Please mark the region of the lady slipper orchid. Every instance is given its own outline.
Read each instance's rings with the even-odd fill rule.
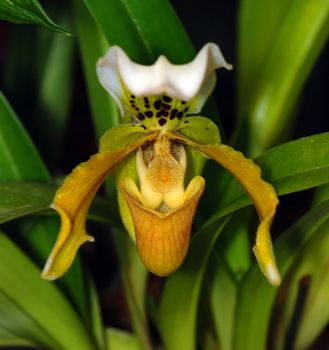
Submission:
[[[165,276],[175,271],[181,264],[187,252],[194,213],[206,182],[200,175],[202,166],[193,166],[193,161],[197,160],[200,165],[205,158],[211,158],[227,169],[244,187],[254,203],[260,219],[254,252],[262,271],[272,285],[280,284],[280,278],[273,253],[269,230],[278,202],[274,189],[271,185],[262,180],[260,170],[253,162],[228,146],[222,145],[216,125],[206,118],[197,115],[214,87],[216,79],[215,70],[222,67],[231,70],[231,65],[227,63],[217,45],[210,43],[204,46],[192,62],[182,65],[173,65],[163,55],[151,66],[140,65],[131,61],[121,48],[113,46],[97,64],[97,72],[100,82],[116,101],[122,115],[131,122],[123,123],[107,131],[101,139],[99,152],[73,170],[56,193],[52,206],[61,216],[61,230],[42,274],[43,278],[53,280],[64,274],[70,266],[80,245],[93,239],[85,230],[86,215],[94,195],[107,176],[114,168],[118,187],[118,196],[121,215],[124,224],[136,244],[140,257],[147,268],[156,275]]]

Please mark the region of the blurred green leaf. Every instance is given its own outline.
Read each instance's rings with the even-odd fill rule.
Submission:
[[[273,148],[255,160],[255,163],[259,165],[262,170],[262,177],[273,185],[279,195],[291,193],[318,186],[329,182],[329,133],[323,133],[289,142]],[[213,219],[226,213],[234,211],[252,202],[238,183],[233,178],[231,182],[227,187],[220,205],[221,211],[213,216]]]
[[[65,30],[53,22],[48,16],[40,4],[37,0],[17,0],[13,1],[7,0],[0,0],[0,19],[8,21],[15,23],[19,23],[40,24],[50,29],[63,34],[68,34]]]
[[[108,41],[112,45],[118,45],[122,47],[131,59],[146,64],[151,64],[162,54],[177,63],[185,63],[193,58],[195,53],[192,44],[180,22],[178,17],[169,2],[165,0],[149,0],[147,3],[136,0],[115,0],[111,1],[101,0],[83,0],[89,9]]]
[[[5,336],[0,341],[5,343],[6,342],[11,341],[13,346],[17,346],[22,342],[31,342],[37,346],[46,345],[49,349],[53,349],[56,343],[56,338],[53,340],[41,326],[41,325],[36,322],[30,314],[26,314],[24,308],[20,307],[13,298],[5,293],[0,288],[0,327],[1,331],[0,335]],[[8,340],[8,331],[12,335]]]
[[[314,206],[318,205],[329,199],[329,183],[328,183],[318,187],[315,191],[312,204]]]
[[[84,4],[79,0],[73,0],[74,18],[80,51],[80,57],[82,62],[90,106],[93,117],[97,139],[100,139],[103,134],[112,127],[116,126],[120,121],[120,117],[118,109],[114,100],[101,85],[98,80],[96,73],[96,62],[104,53],[107,49],[109,45],[106,38],[102,33]],[[106,183],[107,191],[108,196],[114,201],[116,190],[113,177],[109,177]]]
[[[23,181],[18,181],[4,182],[0,181],[0,223],[2,223],[31,214],[48,214],[57,215],[54,210],[49,209],[57,188],[52,184]],[[118,227],[122,227],[120,216],[119,216],[117,204],[111,201],[98,196],[97,195],[92,204],[88,214],[88,218],[101,223],[110,224]]]
[[[88,92],[88,96],[94,120],[97,137],[99,138],[109,129],[119,123],[120,116],[115,102],[100,84],[96,75],[96,62],[104,53],[108,48],[109,44],[84,5],[80,0],[74,0],[74,17],[80,51],[80,55],[83,65],[85,79]]]
[[[19,182],[0,182],[0,223],[4,222],[27,215],[40,212],[48,209],[54,195],[55,191],[54,187],[46,184],[27,182]]]
[[[0,178],[2,181],[11,180],[50,181],[50,177],[36,149],[9,104],[2,93],[0,91],[0,146],[1,150],[0,155]]]
[[[35,342],[42,346],[55,350],[62,349],[72,350],[73,349],[84,349],[88,350],[95,349],[92,339],[89,336],[87,331],[68,302],[53,284],[45,281],[40,278],[40,271],[4,234],[0,234],[0,254],[1,258],[0,271],[0,328],[4,327],[8,331],[16,334],[23,339]]]
[[[106,336],[102,318],[96,287],[92,278],[88,275],[88,290],[90,305],[88,305],[90,309],[90,324],[92,328],[95,339],[98,345],[98,349],[103,350],[107,350],[106,341]],[[110,347],[109,350],[113,350]]]
[[[255,163],[259,165],[262,171],[262,177],[274,186],[279,195],[295,192],[314,187],[329,182],[329,133],[324,133],[289,142],[273,148],[255,160]],[[246,217],[239,215],[239,220],[230,223],[234,225],[241,225],[239,233],[235,234],[225,247],[225,256],[228,262],[235,262],[229,266],[239,273],[235,266],[244,270],[249,267],[248,259],[240,259],[248,256],[246,249],[250,252],[249,247],[249,237],[246,231],[248,230],[247,221],[243,221]],[[232,179],[225,189],[219,202],[219,210],[218,214],[213,215],[210,221],[224,215],[228,212],[232,212],[247,205],[251,201],[242,187],[235,179]],[[231,232],[236,233],[235,228],[233,227]],[[240,266],[240,262],[246,263]]]
[[[37,220],[30,220],[24,228],[24,221],[22,224],[22,233],[20,242],[25,251],[28,252],[29,256],[39,267],[43,267],[48,256],[51,248],[55,243],[60,227],[60,220],[57,214],[50,217],[38,217]],[[70,269],[60,280],[54,282],[68,298],[73,306],[84,321],[89,326],[90,317],[88,307],[84,274],[80,258],[78,256]],[[57,213],[53,210],[49,213],[55,214]]]
[[[56,166],[63,150],[63,141],[69,116],[72,98],[74,79],[75,81],[75,71],[73,65],[73,56],[75,43],[72,37],[60,35],[54,35],[50,32],[40,28],[37,39],[37,46],[35,55],[38,61],[36,67],[38,74],[38,88],[37,105],[33,121],[33,125],[38,142],[41,145],[43,154],[45,154],[47,163],[52,165],[52,167]],[[56,9],[58,22],[70,28],[70,22],[68,10],[63,7]],[[47,132],[50,124],[52,132]]]
[[[329,258],[328,254],[329,248],[329,226],[327,221],[327,225],[318,230],[298,254],[282,286],[281,297],[279,294],[280,303],[276,309],[274,341],[274,349],[278,350],[292,346],[297,349],[307,349],[326,326],[329,320]]]
[[[8,331],[3,328],[0,328],[0,346],[20,346],[25,347],[23,346],[30,347],[35,347],[38,345],[32,341],[25,340],[20,338],[16,335],[15,334]],[[1,306],[1,301],[0,304]]]
[[[247,124],[251,155],[258,155],[278,141],[287,130],[293,110],[304,83],[329,35],[329,2],[325,0],[294,0],[289,2],[272,0],[265,3],[258,0],[241,1],[239,21],[239,84],[239,98],[240,118],[247,118]]]
[[[108,348],[111,350],[140,350],[138,340],[134,335],[129,333],[125,331],[114,328],[108,328],[107,331],[107,340]]]
[[[196,345],[195,333],[198,304],[202,283],[211,251],[216,241],[226,224],[228,220],[224,218],[223,219],[201,230],[192,238],[187,255],[182,265],[179,270],[168,278],[165,285],[160,303],[159,316],[159,328],[162,338],[167,350],[176,350],[178,349],[191,350],[195,349]]]
[[[250,248],[250,228],[251,222],[255,217],[255,213],[254,208],[250,206],[241,210],[237,210],[234,214],[233,218],[225,228],[223,233],[216,247],[217,251],[221,252],[224,259],[228,265],[235,278],[239,281],[243,276],[246,271],[250,268],[252,260],[252,252]]]
[[[210,264],[214,270],[214,274],[210,288],[210,301],[211,311],[217,337],[221,350],[231,350],[232,348],[234,323],[235,309],[238,287],[233,275],[223,258],[215,250],[212,254]]]
[[[233,350],[263,350],[267,349],[267,339],[269,328],[272,309],[278,289],[269,285],[260,273],[258,265],[255,263],[243,280],[239,292],[239,296],[236,307],[235,329],[233,337],[234,341]],[[279,270],[284,278],[299,252],[304,246],[308,244],[310,239],[319,232],[326,234],[328,229],[329,209],[329,201],[311,210],[282,235],[274,244]]]
[[[242,118],[248,107],[248,104],[255,93],[254,89],[259,79],[259,71],[265,63],[281,24],[284,19],[286,9],[291,6],[291,2],[272,0],[265,2],[261,0],[245,0],[240,1],[238,15],[238,63],[236,68],[238,75],[238,99],[239,117]]]
[[[19,180],[30,181],[39,181],[50,182],[50,177],[36,149],[4,96],[0,92],[0,147],[2,151],[0,153],[0,181],[15,181]],[[58,229],[58,225],[54,225],[54,221],[46,221],[38,222],[23,238],[30,249],[30,254],[34,256],[37,261],[46,261],[46,257],[50,251],[55,239],[54,235]],[[74,271],[74,285],[70,281],[70,276],[63,278],[61,282],[67,294],[74,300],[76,305],[80,306],[81,315],[85,314],[84,307],[85,303],[84,298],[84,284],[81,266],[78,259],[75,264],[75,271],[72,270],[71,275]]]
[[[138,255],[136,247],[127,233],[117,229],[114,235],[114,241],[120,264],[122,280],[124,287],[129,308],[130,315],[132,322],[132,326],[138,338],[139,347],[144,350],[152,349],[149,332],[147,325],[147,318],[145,308],[145,300],[146,282],[148,274],[141,260]]]

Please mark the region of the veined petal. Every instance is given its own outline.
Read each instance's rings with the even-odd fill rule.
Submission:
[[[202,106],[202,105],[211,92],[215,84],[216,78],[214,73],[215,69],[223,67],[227,69],[232,69],[232,66],[226,62],[218,46],[212,43],[207,43],[200,51],[193,61],[189,63],[181,65],[175,65],[169,62],[166,57],[160,56],[156,62],[150,66],[145,66],[132,62],[122,49],[117,46],[112,46],[108,51],[105,56],[98,61],[97,66],[97,73],[100,81],[106,90],[119,102],[122,113],[125,109],[125,105],[129,106],[129,98],[130,94],[134,96],[159,96],[166,95],[173,99],[188,101],[194,99],[199,102],[191,104],[190,113],[196,113]]]
[[[186,198],[184,204],[176,209],[164,214],[154,210],[147,209],[141,205],[140,199],[140,195],[136,186],[131,179],[127,178],[120,183],[120,188],[127,202],[133,217],[137,248],[143,262],[150,271],[159,276],[165,276],[175,271],[181,264],[186,254],[189,242],[191,227],[194,214],[198,201],[204,189],[204,179],[197,175],[190,183],[185,192]]]
[[[264,181],[261,177],[261,169],[250,160],[245,158],[241,153],[226,145],[194,145],[194,146],[206,155],[210,157],[227,169],[241,184],[245,189],[253,201],[261,222],[257,230],[256,241],[253,251],[256,257],[261,270],[271,284],[278,285],[282,282],[277,268],[272,246],[269,230],[279,202],[274,189],[270,184]]]
[[[42,274],[43,279],[53,280],[63,275],[71,265],[78,249],[85,241],[93,241],[93,237],[87,234],[85,228],[86,215],[92,200],[101,184],[112,169],[126,156],[145,142],[153,140],[156,135],[152,134],[138,140],[124,148],[114,150],[110,152],[100,152],[90,158],[88,161],[77,166],[73,171],[65,180],[61,187],[57,191],[51,207],[57,210],[61,218],[61,229],[54,247],[48,259]]]

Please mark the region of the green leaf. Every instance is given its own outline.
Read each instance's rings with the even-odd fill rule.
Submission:
[[[328,169],[329,163],[329,133],[324,133],[293,141],[276,147],[265,153],[254,161],[262,168],[263,178],[274,186],[278,194],[282,195],[314,187],[329,182],[329,173]],[[222,217],[250,204],[252,202],[244,190],[234,178],[228,186],[227,185],[219,206],[221,208],[204,223],[204,228],[222,219]],[[245,256],[244,250],[245,244],[242,244],[243,254],[239,249],[240,245],[235,250],[233,245],[233,251],[226,251],[226,257],[230,261],[234,260],[234,255],[238,252],[239,256]],[[238,242],[245,243],[245,237],[237,237]]]
[[[1,258],[0,271],[0,328],[4,327],[8,331],[18,335],[21,339],[34,340],[41,346],[56,350],[59,349],[84,349],[89,350],[94,349],[94,345],[87,332],[77,315],[68,302],[54,285],[41,279],[39,270],[4,234],[0,234],[0,254]]]
[[[168,278],[165,285],[160,304],[159,315],[159,329],[167,350],[176,350],[178,349],[191,350],[195,349],[196,345],[195,333],[198,304],[202,283],[211,251],[216,241],[226,224],[228,220],[224,218],[218,222],[205,228],[200,230],[192,239],[187,256],[179,270]]]
[[[329,226],[327,225],[316,232],[313,236],[298,254],[284,282],[280,299],[281,303],[276,309],[275,325],[274,326],[275,330],[273,339],[275,339],[273,349],[282,349],[289,344],[293,344],[294,348],[299,349],[304,349],[308,348],[327,325],[329,320],[329,306],[328,302],[329,296],[329,259],[328,255],[329,247]]]
[[[20,307],[13,298],[5,293],[0,288],[0,326],[1,332],[4,332],[3,342],[13,341],[13,345],[18,345],[22,342],[27,342],[32,341],[36,346],[47,345],[48,348],[53,349],[56,343],[56,339],[52,340],[45,330],[35,321],[31,315],[27,314],[24,308]],[[8,336],[8,331],[9,333],[9,339]]]
[[[269,0],[266,3],[260,0],[245,0],[240,2],[238,16],[238,62],[237,66],[238,78],[238,90],[239,114],[241,118],[244,112],[247,108],[249,99],[255,94],[253,90],[256,85],[259,78],[259,71],[265,63],[278,31],[279,26],[282,24],[286,10],[291,4],[285,1]]]
[[[93,330],[93,333],[99,349],[106,350],[107,348],[105,344],[106,342],[106,336],[102,318],[98,297],[96,287],[92,278],[88,275],[88,288],[90,304],[89,306],[90,308],[90,324]],[[113,348],[108,348],[110,350]]]
[[[75,43],[72,37],[60,35],[53,35],[53,33],[40,28],[37,38],[37,46],[34,59],[37,60],[36,67],[39,77],[38,76],[37,106],[33,120],[31,121],[38,141],[46,157],[47,164],[51,164],[53,167],[57,165],[60,157],[63,146],[63,141],[70,112],[75,75],[75,71],[73,65],[73,56]],[[68,27],[70,25],[69,14],[65,6],[61,8],[57,6],[56,11],[59,22]],[[51,132],[46,132],[51,124]]]
[[[329,183],[328,183],[318,187],[315,191],[313,198],[313,200],[312,205],[315,206],[322,203],[327,200],[329,199]]]
[[[295,0],[288,3],[284,0],[278,1],[263,2],[256,0],[241,1],[239,24],[239,64],[240,72],[239,76],[240,118],[247,117],[248,123],[250,151],[253,156],[257,155],[277,142],[287,130],[293,110],[305,81],[311,70],[329,34],[329,4],[327,0],[316,0],[311,2],[307,0]]]
[[[0,180],[5,181],[16,180],[45,181],[49,181],[50,177],[38,153],[17,117],[2,93],[0,91],[0,146],[1,150],[0,155]]]
[[[118,45],[122,47],[131,59],[146,64],[153,63],[161,53],[176,63],[185,63],[194,57],[194,50],[191,42],[181,24],[178,17],[167,0],[150,0],[146,4],[137,0],[115,0],[111,1],[101,0],[83,0],[89,9],[108,41],[112,45]]]
[[[26,340],[20,338],[15,334],[8,331],[3,328],[0,328],[0,346],[20,346],[25,347],[23,346],[30,347],[36,347],[37,345],[36,343],[32,341]]]
[[[96,73],[96,62],[104,53],[108,48],[109,44],[84,5],[80,0],[73,0],[74,18],[80,51],[80,56],[82,61],[87,88],[88,96],[93,117],[94,115],[94,120],[97,137],[100,138],[109,128],[116,126],[119,122],[120,116],[115,102],[111,96],[104,89],[99,82]]]
[[[52,217],[40,217],[36,220],[32,221],[22,229],[23,237],[22,247],[28,252],[31,259],[38,264],[39,267],[43,267],[51,249],[56,240],[57,235],[60,229],[60,221],[58,216],[53,215]],[[57,281],[57,285],[66,296],[71,300],[71,304],[75,307],[77,311],[86,324],[89,325],[89,313],[86,294],[85,280],[84,279],[82,265],[78,256],[72,267],[64,277]],[[51,213],[56,214],[52,209]],[[25,242],[23,239],[27,238]]]
[[[20,180],[31,181],[39,181],[50,182],[50,177],[38,153],[26,132],[8,103],[4,96],[0,92],[0,145],[2,152],[0,152],[0,181],[7,181]],[[49,253],[55,237],[51,234],[59,227],[52,221],[42,221],[36,225],[34,229],[28,230],[22,227],[21,231],[29,234],[24,235],[23,239],[30,248],[30,254],[34,256],[38,261],[42,260],[45,261],[45,256]],[[74,286],[70,282],[70,276],[62,280],[62,285],[70,297],[77,302],[75,304],[81,306],[81,314],[84,314],[84,306],[85,302],[79,303],[79,300],[83,299],[84,287],[84,283],[80,263],[76,262],[75,279]],[[26,195],[21,197],[26,199]],[[40,199],[38,194],[36,197]]]
[[[221,350],[232,350],[233,332],[234,327],[235,305],[236,305],[238,288],[237,283],[222,256],[214,251],[211,257],[211,265],[214,270],[214,274],[210,290],[210,301],[211,311],[217,337]]]
[[[239,292],[239,296],[236,308],[235,330],[233,338],[234,340],[233,350],[265,350],[267,347],[267,339],[269,328],[271,312],[278,290],[267,283],[262,276],[256,263],[243,280]],[[288,230],[275,242],[274,247],[280,272],[284,278],[299,252],[309,241],[311,237],[319,232],[325,235],[328,229],[329,209],[329,201],[315,208],[310,211],[301,219],[297,222]]]
[[[252,259],[252,252],[250,248],[250,230],[251,220],[255,218],[255,209],[251,206],[235,212],[233,218],[226,227],[222,236],[218,244],[218,251],[222,252],[223,257],[235,277],[238,281],[242,278],[244,274],[250,267]]]
[[[114,350],[140,350],[138,340],[134,335],[129,333],[125,331],[114,328],[108,328],[106,333],[107,337],[107,344],[109,349]]]
[[[57,215],[54,210],[49,209],[56,191],[56,187],[51,184],[23,181],[1,182],[0,180],[0,224],[11,220],[33,214],[38,214]],[[111,201],[98,196],[94,200],[88,215],[88,219],[98,222],[113,225],[121,228],[122,226],[118,211],[117,204]]]
[[[1,0],[0,5],[0,19],[8,21],[15,23],[19,23],[40,24],[50,29],[63,34],[68,34],[65,30],[53,22],[48,16],[40,4],[37,0],[17,0],[13,1],[7,0]]]
[[[329,165],[329,133],[324,133],[286,143],[271,149],[255,160],[262,170],[262,177],[273,185],[279,195],[295,192],[314,187],[329,182],[329,173],[328,169]],[[231,212],[246,205],[250,200],[241,186],[233,179],[226,187],[221,199],[219,206],[219,217],[228,211]],[[240,232],[240,234],[234,236],[234,239],[229,242],[230,249],[225,249],[225,254],[228,261],[237,261],[236,256],[242,257],[249,253],[242,247],[248,247],[248,241],[246,246],[234,245],[234,240],[236,240],[240,243],[246,242],[248,239],[247,235]],[[216,213],[213,218],[217,217]],[[245,267],[249,266],[246,263]]]
[[[29,182],[16,182],[0,182],[0,223],[2,223],[17,218],[49,209],[49,206],[52,201],[55,191],[54,187],[46,184]]]
[[[80,55],[83,66],[85,80],[86,82],[88,97],[95,127],[96,137],[99,139],[106,131],[115,126],[120,122],[120,117],[118,109],[114,100],[103,88],[99,82],[96,73],[96,62],[105,52],[109,45],[106,39],[93,19],[82,1],[78,0],[73,0],[73,8],[74,20],[77,33]],[[106,183],[107,192],[109,197],[114,200],[116,192],[116,188],[113,177],[109,177]]]
[[[255,163],[259,165],[262,170],[262,177],[274,186],[279,195],[291,193],[318,186],[329,182],[329,133],[323,133],[289,142],[273,148],[255,160]],[[233,179],[223,195],[223,199],[220,205],[221,209],[219,213],[214,215],[213,220],[218,216],[222,216],[224,212],[232,212],[250,203],[249,198],[239,184]]]
[[[145,301],[146,281],[148,274],[138,255],[136,247],[127,233],[120,230],[115,230],[114,241],[120,264],[122,281],[124,286],[126,296],[133,328],[138,339],[138,343],[141,349],[149,350],[152,349],[150,342],[150,338],[149,331],[147,327],[147,321],[145,307]]]

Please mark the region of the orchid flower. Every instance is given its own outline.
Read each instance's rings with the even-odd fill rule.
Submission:
[[[85,230],[86,216],[93,197],[109,173],[114,170],[118,188],[118,200],[122,220],[131,237],[135,241],[140,257],[147,268],[156,275],[165,276],[175,271],[181,264],[187,252],[194,214],[206,182],[200,175],[205,158],[211,158],[229,171],[243,186],[253,201],[260,219],[255,245],[253,249],[262,272],[273,285],[280,284],[280,276],[276,266],[269,230],[275,213],[278,200],[273,187],[262,179],[260,170],[252,161],[245,158],[241,153],[226,145],[221,144],[218,129],[212,121],[197,115],[214,87],[216,80],[215,69],[223,67],[229,70],[233,67],[226,62],[217,44],[207,43],[191,63],[173,66],[163,55],[151,66],[145,66],[132,62],[120,47],[112,46],[97,64],[97,75],[102,85],[116,101],[123,117],[131,122],[121,124],[107,131],[100,140],[99,152],[73,170],[56,193],[52,206],[61,216],[61,227],[59,235],[42,274],[43,278],[50,280],[58,278],[68,270],[80,246],[85,242],[94,240]]]

